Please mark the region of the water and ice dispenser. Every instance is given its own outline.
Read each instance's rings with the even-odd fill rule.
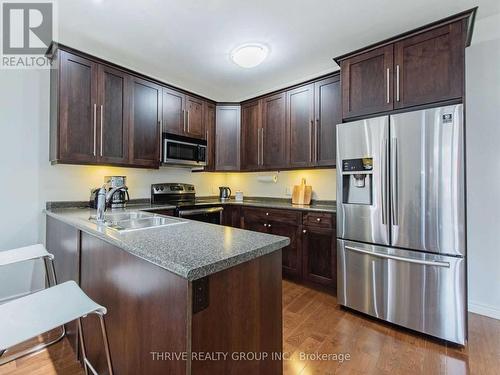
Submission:
[[[359,158],[357,159],[346,159],[342,160],[342,174],[343,196],[343,204],[353,204],[372,205],[373,197],[373,158]]]

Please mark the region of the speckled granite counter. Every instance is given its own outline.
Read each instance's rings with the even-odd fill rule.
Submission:
[[[120,233],[107,227],[98,225],[89,220],[90,214],[95,214],[95,210],[86,208],[53,208],[45,211],[47,215],[84,231],[167,270],[191,281],[248,261],[273,252],[286,246],[290,243],[289,238],[182,219],[176,219],[184,222],[176,225]],[[151,209],[152,205],[135,205],[131,208],[119,210],[113,209],[113,213]],[[169,209],[173,206],[162,206],[154,208]]]
[[[198,206],[221,205],[233,205],[255,207],[283,209],[306,211],[336,213],[336,201],[322,201],[314,202],[310,205],[296,205],[292,204],[290,199],[268,198],[247,198],[242,202],[238,202],[233,199],[222,201],[217,198],[211,197],[202,197],[196,199],[194,205]],[[158,207],[152,204],[151,209],[163,209],[163,207]]]

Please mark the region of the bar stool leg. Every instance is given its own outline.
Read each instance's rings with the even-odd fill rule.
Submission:
[[[85,345],[84,342],[83,331],[82,327],[81,318],[79,318],[78,321],[78,333],[80,344],[80,349],[82,354],[83,364],[85,372],[86,375],[88,375],[88,366],[87,368],[88,361],[86,355]]]
[[[109,373],[109,375],[113,375],[113,372],[111,358],[109,347],[108,338],[106,329],[105,325],[104,316],[101,312],[96,312],[99,317],[102,335],[103,340],[104,344],[107,361]]]

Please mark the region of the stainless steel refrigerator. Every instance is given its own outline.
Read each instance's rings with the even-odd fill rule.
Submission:
[[[399,325],[456,343],[464,345],[467,337],[466,290],[465,183],[463,109],[461,104],[345,123],[337,125],[337,172],[338,302],[348,307]]]

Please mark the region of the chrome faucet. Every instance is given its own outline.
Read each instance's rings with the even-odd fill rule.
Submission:
[[[114,194],[118,191],[122,190],[126,191],[127,187],[123,185],[113,188],[108,191],[106,189],[107,185],[103,185],[99,190],[97,194],[97,208],[96,221],[99,223],[105,223],[105,212],[108,205]]]

